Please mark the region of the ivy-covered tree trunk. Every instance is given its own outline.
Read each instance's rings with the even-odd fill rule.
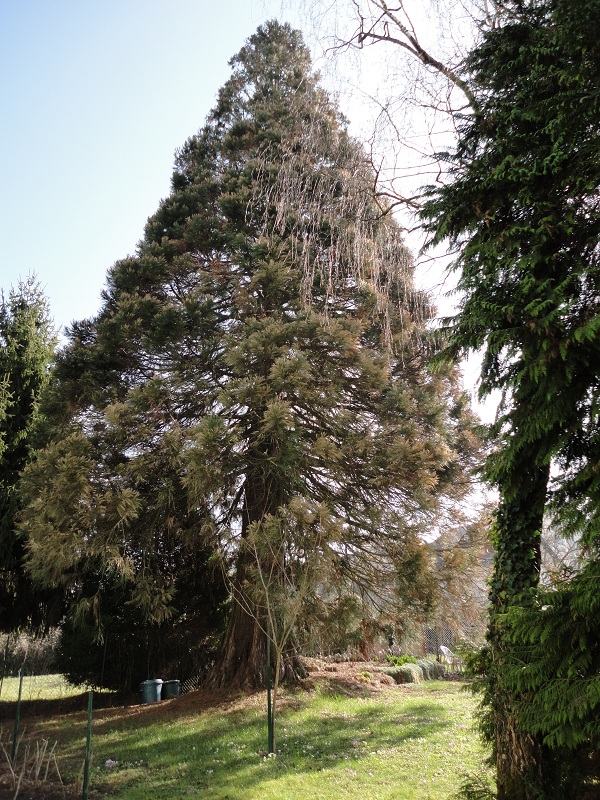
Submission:
[[[495,718],[495,752],[497,800],[539,800],[543,796],[539,789],[545,785],[543,762],[544,762],[543,749],[539,739],[524,731],[516,716],[516,711],[519,707],[518,701],[508,695],[499,695],[499,708]]]
[[[490,592],[490,618],[488,632],[489,654],[483,699],[496,769],[497,800],[541,800],[552,787],[548,785],[546,762],[547,751],[539,734],[533,734],[524,728],[520,719],[520,710],[526,698],[507,679],[519,658],[518,651],[507,634],[506,614],[513,606],[527,607],[534,606],[541,569],[541,539],[548,491],[549,471],[548,444],[554,437],[551,431],[546,431],[546,437],[539,438],[531,420],[536,411],[537,384],[523,373],[512,399],[510,442],[488,460],[487,473],[500,492],[500,502],[495,514],[492,536],[494,547],[494,567]],[[531,343],[523,345],[521,365],[534,360]]]
[[[522,450],[523,461],[514,466],[513,481],[507,479],[503,495],[496,513],[493,535],[495,558],[490,597],[491,605],[488,634],[489,658],[484,701],[488,706],[489,722],[493,735],[492,745],[496,767],[497,800],[539,800],[546,784],[545,771],[545,751],[540,737],[525,731],[518,717],[523,698],[506,685],[505,676],[515,662],[516,649],[506,636],[505,615],[510,606],[518,603],[527,605],[535,602],[535,590],[539,579],[541,563],[540,545],[548,479],[548,466],[536,466],[537,449],[529,447]]]

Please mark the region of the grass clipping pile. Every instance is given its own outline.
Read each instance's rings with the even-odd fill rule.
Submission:
[[[351,696],[362,693],[366,689],[375,693],[383,687],[396,684],[393,678],[384,672],[382,664],[363,661],[335,661],[331,659],[305,658],[304,662],[309,676],[303,682],[304,687],[310,689],[317,685],[335,690],[339,693]]]

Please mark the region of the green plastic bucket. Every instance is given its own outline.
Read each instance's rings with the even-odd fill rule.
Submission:
[[[140,684],[140,689],[142,696],[143,703],[151,703],[161,701],[161,692],[163,683],[162,679],[155,679],[153,680],[146,680]]]
[[[163,682],[162,687],[162,700],[171,699],[180,696],[180,680],[169,680]]]

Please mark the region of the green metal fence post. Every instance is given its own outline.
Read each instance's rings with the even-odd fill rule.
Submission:
[[[269,754],[274,752],[274,745],[272,709],[271,690],[271,669],[270,646],[270,638],[267,634],[266,653],[266,672],[267,694],[267,712],[268,734],[268,752]]]
[[[15,719],[13,732],[13,736],[11,756],[11,761],[14,766],[17,749],[18,732],[20,721],[20,713],[22,693],[23,677],[24,677],[21,670],[19,670],[19,685],[18,696]]]
[[[92,723],[93,691],[88,691],[88,716],[87,723],[86,746],[86,752],[84,765],[83,790],[82,800],[88,800],[89,792],[89,774],[91,749]]]

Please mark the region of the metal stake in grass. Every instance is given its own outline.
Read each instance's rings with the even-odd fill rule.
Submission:
[[[267,633],[266,652],[266,673],[267,695],[267,714],[268,736],[268,752],[269,754],[274,752],[274,737],[272,712],[271,691],[271,671],[270,648],[270,638]]]
[[[18,696],[15,719],[13,733],[13,737],[11,755],[11,761],[14,766],[16,757],[18,734],[18,730],[20,722],[20,713],[22,692],[23,676],[22,671],[19,669],[19,683]]]
[[[88,691],[88,716],[87,723],[86,746],[86,752],[84,765],[83,790],[82,800],[88,800],[89,786],[89,773],[91,749],[92,721],[93,691]]]

